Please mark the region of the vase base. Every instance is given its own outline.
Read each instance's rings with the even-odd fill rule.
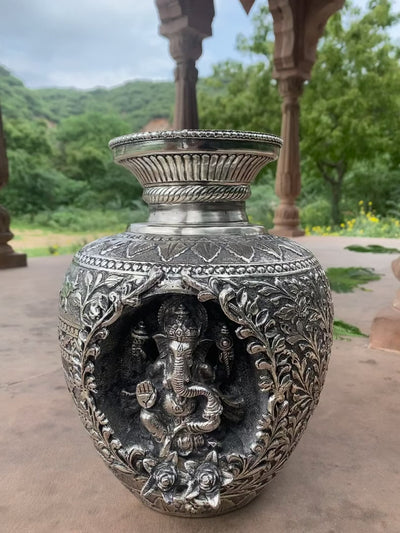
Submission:
[[[139,498],[142,503],[147,507],[152,510],[156,512],[170,517],[185,518],[195,519],[210,518],[215,518],[224,515],[232,513],[241,509],[245,507],[250,504],[254,500],[259,497],[261,490],[256,493],[249,496],[242,501],[228,508],[224,508],[221,510],[217,509],[202,513],[196,513],[171,511],[165,510],[159,507],[155,507],[152,503],[147,500],[143,498]]]

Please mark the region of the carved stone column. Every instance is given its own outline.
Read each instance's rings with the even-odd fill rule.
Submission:
[[[299,134],[299,98],[302,92],[303,84],[304,79],[295,76],[288,78],[279,80],[279,90],[283,99],[282,110],[282,116],[281,137],[285,140],[278,163],[275,188],[277,194],[282,201],[276,210],[274,220],[274,227],[271,233],[293,237],[304,235],[304,231],[299,228],[299,212],[297,207],[295,201],[301,190],[300,161]]]
[[[213,0],[155,0],[158,9],[161,22],[159,33],[170,40],[170,54],[176,62],[175,77],[176,90],[174,124],[174,129],[198,129],[198,117],[196,91],[196,85],[198,74],[196,63],[202,52],[202,40],[206,37],[211,35],[211,25],[214,14]]]
[[[392,351],[400,353],[400,289],[398,289],[392,304],[379,311],[372,322],[369,347],[372,348]],[[392,262],[392,269],[396,278],[400,281],[400,257]]]
[[[27,261],[26,254],[16,253],[8,243],[13,238],[13,234],[10,230],[10,217],[6,209],[0,205],[0,269],[5,268],[10,268],[23,266],[27,266]],[[6,154],[6,149],[2,123],[1,108],[0,111],[0,189],[8,183],[8,178],[9,174],[8,169],[8,162]]]
[[[188,30],[184,30],[179,34],[175,34],[170,37],[170,53],[176,62],[175,75],[176,93],[175,102],[174,125],[174,129],[198,129],[198,116],[196,90],[196,85],[198,77],[198,71],[196,67],[196,60],[201,56],[202,50],[202,39],[199,35]]]
[[[322,34],[329,16],[343,6],[345,0],[269,0],[269,7],[273,18],[275,39],[274,58],[274,77],[278,80],[279,90],[283,99],[281,136],[284,142],[278,166],[276,178],[276,191],[281,201],[275,213],[274,226],[270,233],[285,236],[298,236],[305,234],[299,227],[299,216],[295,201],[301,190],[300,157],[299,148],[299,99],[304,81],[310,79],[312,67],[315,61],[317,43]]]

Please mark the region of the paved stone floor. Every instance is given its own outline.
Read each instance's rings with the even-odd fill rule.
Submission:
[[[187,519],[166,517],[147,509],[130,494],[103,465],[81,425],[65,386],[62,374],[56,337],[57,292],[70,257],[31,258],[28,268],[0,271],[0,480],[0,531],[6,533],[156,533],[251,532],[298,533],[400,533],[400,354],[369,350],[367,338],[335,342],[331,363],[321,401],[301,441],[284,468],[257,499],[243,509],[215,519]],[[310,237],[298,239],[318,256],[324,266],[372,266],[385,277],[368,285],[370,292],[359,290],[352,294],[335,295],[336,317],[351,322],[367,333],[376,311],[391,302],[398,284],[391,273],[390,264],[394,256],[356,253],[343,250],[346,244],[358,242],[400,245],[395,240],[327,238]]]

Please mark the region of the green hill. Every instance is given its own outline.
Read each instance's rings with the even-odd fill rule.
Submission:
[[[29,89],[5,68],[0,66],[0,99],[4,120],[16,119],[20,120],[41,119],[57,124],[64,118],[89,112],[95,112],[105,114],[117,114],[129,124],[132,132],[139,130],[153,118],[165,117],[170,119],[173,111],[174,95],[174,82],[157,82],[140,80],[128,82],[120,86],[108,89],[102,88],[97,88],[90,90],[82,90],[71,88],[59,88]]]

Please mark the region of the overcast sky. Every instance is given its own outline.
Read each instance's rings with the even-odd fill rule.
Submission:
[[[114,86],[133,79],[172,79],[174,64],[168,53],[168,41],[158,35],[158,15],[153,0],[0,0],[0,63],[10,70],[29,87],[67,87],[90,88],[97,86]],[[213,37],[203,41],[203,55],[197,64],[201,76],[211,75],[211,66],[217,62],[230,58],[243,58],[234,50],[237,33],[249,35],[251,31],[251,15],[264,0],[257,0],[248,17],[238,0],[214,0],[216,14],[213,24]],[[358,4],[365,5],[367,0],[357,0]],[[395,0],[394,4],[400,9],[400,0]]]

